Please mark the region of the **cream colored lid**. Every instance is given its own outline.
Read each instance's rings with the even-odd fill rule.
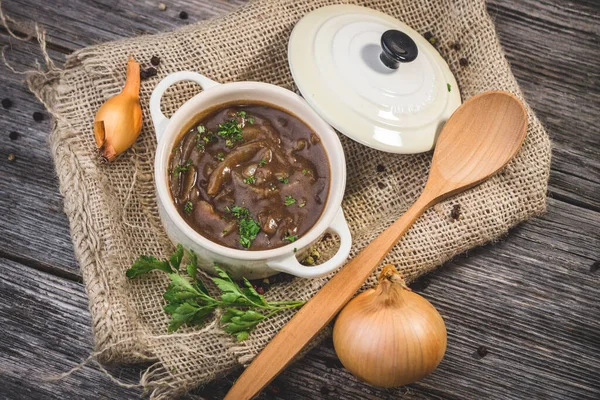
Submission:
[[[306,15],[294,27],[289,42],[288,53],[289,63],[294,80],[304,98],[329,124],[345,135],[365,145],[384,151],[396,153],[417,153],[431,150],[443,124],[461,103],[460,94],[454,77],[445,61],[431,44],[407,25],[383,13],[364,7],[349,5],[335,5],[320,8]],[[385,65],[395,58],[408,62],[400,62],[395,70]],[[386,33],[386,39],[382,41],[382,35],[389,30],[401,31]]]

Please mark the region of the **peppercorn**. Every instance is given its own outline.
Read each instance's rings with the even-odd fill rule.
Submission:
[[[181,11],[179,15],[180,19],[184,20],[188,19],[188,13],[184,11]]]
[[[377,184],[378,188],[382,190],[386,188],[387,187],[385,183],[380,181],[378,181]]]
[[[12,140],[14,140],[18,139],[19,135],[19,133],[15,131],[13,131],[9,133],[9,138]]]
[[[453,220],[458,220],[460,217],[460,204],[454,204],[450,215]]]
[[[157,66],[160,64],[160,58],[157,56],[153,56],[150,61],[152,65]]]
[[[143,69],[141,69],[140,72],[140,79],[143,80],[147,79],[149,77],[147,71]]]
[[[380,173],[385,171],[385,166],[381,164],[378,164],[376,168],[377,172],[381,172]]]
[[[469,65],[469,61],[465,58],[460,58],[459,61],[460,66],[465,67]]]
[[[428,31],[423,34],[423,37],[433,45],[435,45],[437,42],[437,38],[429,31]]]
[[[417,279],[411,283],[410,288],[414,291],[418,292],[422,292],[430,285],[430,281],[428,279],[424,278],[420,278],[418,279]]]
[[[149,78],[150,77],[155,76],[157,75],[157,71],[156,68],[152,67],[151,67],[146,70],[146,73]]]
[[[11,108],[13,104],[12,100],[8,99],[9,98],[5,98],[3,99],[2,99],[1,103],[3,107],[3,108],[7,109]]]
[[[477,353],[481,358],[485,357],[488,353],[488,351],[486,347],[484,346],[479,346],[477,349]]]
[[[461,47],[460,43],[459,42],[455,42],[450,45],[450,48],[456,51],[460,51]]]
[[[39,122],[43,121],[45,117],[43,113],[39,112],[35,112],[34,111],[33,116],[34,121]]]
[[[16,158],[16,156],[12,153],[10,153],[7,158],[9,162],[13,162]]]
[[[278,394],[280,393],[280,389],[279,387],[274,385],[270,385],[268,388],[268,392],[272,394]]]
[[[328,395],[331,391],[332,390],[325,386],[322,386],[320,390],[320,393],[323,395]]]

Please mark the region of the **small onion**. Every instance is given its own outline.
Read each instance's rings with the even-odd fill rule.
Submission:
[[[397,387],[418,381],[432,372],[442,360],[446,349],[447,335],[444,321],[436,309],[423,297],[411,291],[393,265],[386,265],[379,277],[379,283],[376,289],[370,289],[358,295],[346,305],[336,320],[333,332],[333,338],[335,350],[342,364],[358,378],[370,384],[385,387]]]
[[[142,111],[139,99],[140,81],[140,64],[131,56],[128,61],[126,82],[121,92],[107,100],[99,109],[96,114],[94,124],[94,134],[97,146],[102,160],[111,162],[133,145],[140,133],[142,126]]]

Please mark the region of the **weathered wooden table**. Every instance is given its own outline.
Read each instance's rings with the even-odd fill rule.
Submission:
[[[421,382],[395,390],[377,389],[359,382],[343,369],[328,341],[289,368],[263,393],[262,398],[304,399],[450,398],[600,399],[600,109],[600,2],[594,0],[561,1],[557,0],[491,0],[488,6],[516,76],[529,102],[549,131],[554,146],[547,215],[519,225],[503,240],[472,251],[413,284],[413,288],[431,300],[445,318],[448,331],[448,353],[435,373]],[[86,398],[136,398],[141,390],[116,386],[92,363],[60,382],[47,382],[41,378],[70,369],[89,355],[92,345],[87,299],[74,255],[47,141],[51,123],[48,116],[40,122],[33,121],[33,112],[44,112],[43,106],[23,87],[21,76],[0,65],[0,98],[12,99],[12,108],[0,108],[0,398]],[[119,0],[4,0],[2,9],[19,21],[37,20],[47,31],[49,55],[59,65],[68,53],[90,44],[173,28],[225,13],[246,2],[242,0],[164,0],[169,9],[160,12],[158,0],[123,1]],[[31,69],[41,54],[35,42],[16,42],[0,27],[0,46],[8,46],[5,57],[16,70]],[[221,398],[238,374],[234,374],[188,395],[192,398]],[[108,369],[123,381],[136,382],[142,368],[116,366]],[[17,33],[31,32],[30,24],[12,25]],[[181,10],[190,14],[188,19],[180,19]]]

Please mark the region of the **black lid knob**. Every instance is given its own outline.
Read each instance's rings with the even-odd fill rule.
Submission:
[[[400,62],[410,62],[416,59],[418,52],[417,44],[406,34],[397,30],[389,30],[384,32],[381,38],[382,53],[380,55],[380,59],[388,68],[397,69]]]

